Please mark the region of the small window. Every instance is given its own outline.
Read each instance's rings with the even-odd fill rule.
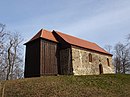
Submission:
[[[107,57],[107,62],[108,66],[110,66],[109,59]]]
[[[89,53],[89,62],[92,62],[92,55],[93,54]]]

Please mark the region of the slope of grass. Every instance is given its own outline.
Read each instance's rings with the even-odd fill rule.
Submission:
[[[37,78],[29,78],[25,79],[8,81],[4,82],[3,83],[1,86],[5,83],[4,97],[130,97],[130,75],[92,75],[90,76],[45,76]]]

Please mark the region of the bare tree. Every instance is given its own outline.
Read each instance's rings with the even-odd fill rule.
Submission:
[[[16,33],[12,35],[9,35],[9,40],[7,41],[9,41],[6,46],[6,51],[5,60],[7,61],[5,61],[7,69],[6,67],[6,74],[7,72],[6,79],[6,80],[13,79],[17,78],[18,69],[20,72],[19,68],[20,70],[19,66],[20,67],[23,65],[22,54],[20,54],[20,44],[22,41],[22,39],[21,39],[19,34],[17,33]],[[16,72],[17,70],[17,74]]]
[[[126,38],[126,39],[129,44],[130,40],[130,34],[128,34]]]
[[[4,41],[5,37],[4,36],[6,35],[5,30],[5,25],[0,23],[0,79],[4,79],[4,76],[5,72],[3,71],[4,65],[3,61],[4,49]]]
[[[105,45],[105,47],[104,47],[106,51],[109,51],[107,52],[112,53],[112,46],[110,45]]]
[[[23,39],[21,37],[19,33],[15,33],[7,32],[5,29],[5,25],[1,24],[0,25],[0,80],[4,80],[15,79],[22,78],[23,76],[23,50],[21,47],[21,43]]]
[[[0,23],[0,58],[1,60],[2,58],[1,59],[2,56],[4,47],[3,46],[4,44],[3,43],[5,32],[4,31],[5,27],[6,26]],[[0,59],[0,62],[1,63],[2,62]]]
[[[116,73],[123,73],[124,74],[130,70],[129,68],[130,66],[130,51],[128,45],[125,45],[121,43],[117,43],[114,48],[114,64],[116,69]]]

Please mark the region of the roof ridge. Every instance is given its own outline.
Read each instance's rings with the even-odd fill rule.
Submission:
[[[67,34],[63,33],[59,31],[57,31],[55,32],[61,33],[65,35],[73,37],[81,40],[86,41],[90,43],[97,44],[95,42],[91,42],[87,40],[77,37]],[[53,31],[55,31],[54,29]]]
[[[52,33],[51,31],[47,30],[42,28],[40,31],[41,32],[40,35],[41,39],[42,37],[45,32],[44,31]]]
[[[70,44],[78,46],[89,49],[100,52],[111,55],[111,54],[98,45],[94,42],[86,41],[88,40],[83,39],[70,35],[63,33],[59,31],[54,31],[58,33],[57,34],[61,36],[64,40]],[[79,40],[80,41],[74,41],[75,40]],[[87,45],[85,44],[88,43]],[[79,42],[80,42],[80,43],[79,44]],[[90,46],[90,44],[91,44],[91,45]],[[73,40],[73,39],[74,39],[74,40]]]

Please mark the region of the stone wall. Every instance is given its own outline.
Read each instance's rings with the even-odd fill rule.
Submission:
[[[114,73],[114,66],[112,64],[112,57],[107,55],[102,54],[91,51],[87,51],[86,49],[81,49],[73,47],[72,48],[72,61],[73,71],[74,75],[87,75],[100,74],[99,71],[100,73],[99,69],[99,65],[101,64],[103,68],[103,74],[112,73]],[[89,53],[93,54],[92,55],[92,62],[89,62]],[[108,67],[107,57],[109,60],[109,65]]]

